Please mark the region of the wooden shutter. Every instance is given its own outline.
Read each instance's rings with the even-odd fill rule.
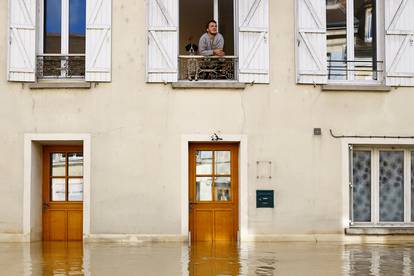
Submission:
[[[148,32],[147,77],[147,82],[176,82],[178,74],[178,6],[178,0],[148,0]]]
[[[8,81],[29,82],[34,82],[36,79],[36,12],[36,0],[9,0],[9,22],[8,71]]]
[[[86,18],[87,22],[86,29],[86,70],[85,74],[86,81],[93,82],[111,82],[111,34],[112,0],[86,0]]]
[[[296,25],[296,61],[297,83],[312,84],[323,84],[327,83],[327,65],[326,26],[326,0],[297,0],[296,11],[297,12],[296,17],[297,22]]]
[[[238,39],[239,65],[239,81],[247,83],[255,82],[256,83],[269,83],[269,4],[269,0],[239,0],[239,35]]]
[[[414,1],[410,0],[385,0],[385,53],[386,85],[395,86],[414,86]]]

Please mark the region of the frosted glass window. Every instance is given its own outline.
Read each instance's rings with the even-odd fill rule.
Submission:
[[[404,151],[380,151],[379,177],[380,199],[380,222],[404,222]]]
[[[371,151],[354,151],[353,154],[353,216],[355,222],[371,222]]]

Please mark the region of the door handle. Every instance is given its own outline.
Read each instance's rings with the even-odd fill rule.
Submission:
[[[51,206],[47,203],[43,203],[43,209],[46,210]]]

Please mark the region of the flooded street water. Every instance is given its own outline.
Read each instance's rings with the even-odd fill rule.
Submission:
[[[136,275],[166,275],[170,276],[179,275],[405,275],[414,275],[414,245],[403,244],[387,245],[374,244],[364,245],[348,245],[328,243],[244,243],[240,245],[218,244],[193,244],[190,248],[187,244],[173,243],[111,244],[95,243],[84,244],[80,243],[39,243],[30,244],[10,243],[0,244],[0,274],[9,276],[16,275],[54,275],[58,276],[69,275],[92,275],[107,276]]]

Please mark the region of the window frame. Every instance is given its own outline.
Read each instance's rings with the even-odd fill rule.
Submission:
[[[356,222],[352,221],[353,217],[353,201],[352,194],[350,191],[349,206],[350,213],[349,223],[349,227],[380,227],[384,228],[389,227],[414,227],[414,221],[411,220],[411,180],[411,164],[414,160],[411,159],[411,153],[414,152],[414,145],[389,145],[385,144],[381,144],[371,146],[363,145],[351,145],[353,151],[371,151],[371,222]],[[380,158],[379,154],[383,151],[402,151],[404,154],[404,187],[403,185],[404,193],[404,222],[381,222],[379,218],[380,209],[379,208],[380,201],[379,188],[380,190],[379,181],[379,162]],[[352,170],[352,166],[349,171],[350,173]],[[352,185],[351,181],[350,185]]]
[[[347,80],[330,80],[328,77],[327,84],[337,85],[335,84],[344,85],[381,85],[385,83],[385,31],[385,14],[384,12],[385,8],[383,0],[373,0],[376,1],[376,17],[377,47],[377,61],[382,61],[381,66],[383,72],[378,72],[378,80],[355,80],[352,71],[348,71]],[[346,23],[347,29],[346,33],[347,60],[355,60],[354,49],[354,29],[353,25],[354,21],[354,0],[347,0],[347,8],[346,15],[347,21]],[[347,68],[352,70],[354,68],[352,64],[347,64]]]
[[[71,54],[69,53],[70,21],[70,8],[69,6],[70,0],[61,0],[61,52],[57,54],[52,54],[50,55],[63,56],[81,56],[86,58],[86,50],[84,54],[77,53]],[[38,26],[36,30],[37,31],[36,56],[43,55],[47,55],[44,51],[44,42],[45,20],[45,0],[39,0],[38,11],[37,9],[38,19]],[[85,80],[86,76],[77,76],[67,77],[63,71],[60,76],[56,78],[53,77],[49,78],[45,77],[40,80],[52,80],[56,81],[75,80]],[[86,73],[86,61],[85,63],[85,75]],[[86,39],[86,28],[85,30],[85,41]],[[85,6],[85,12],[87,7]],[[36,81],[39,81],[38,77]]]
[[[234,67],[234,71],[235,79],[233,80],[199,80],[196,82],[203,83],[212,83],[210,82],[217,83],[238,83],[239,81],[240,64],[239,59],[240,55],[239,54],[239,35],[238,37],[239,31],[239,0],[233,0],[233,27],[234,25],[233,32],[233,56],[235,56],[237,60],[237,66]],[[217,23],[217,29],[220,33],[219,8],[219,0],[213,0],[213,18]],[[177,78],[177,82],[182,83],[194,83],[194,81],[190,81],[185,79],[180,79],[181,69],[178,63]],[[177,34],[178,43],[177,52],[177,59],[181,58],[180,57],[180,24],[178,23]],[[178,13],[178,22],[179,22],[180,15],[182,14]],[[146,71],[148,71],[148,63],[146,66]],[[180,0],[178,0],[178,5],[180,5]]]

